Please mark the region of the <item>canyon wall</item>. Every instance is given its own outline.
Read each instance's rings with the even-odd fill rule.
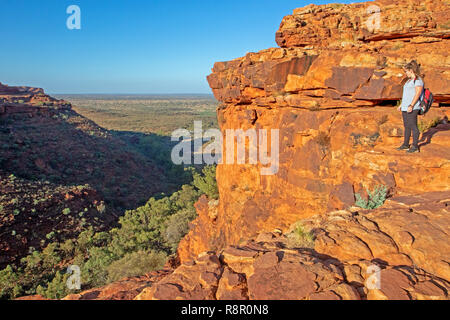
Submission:
[[[33,114],[39,112],[47,112],[51,110],[71,110],[71,104],[67,101],[54,98],[46,94],[43,89],[23,86],[10,86],[0,83],[0,116],[17,113],[22,113]]]
[[[242,130],[238,136],[251,129],[279,130],[279,166],[274,175],[262,175],[263,164],[219,164],[217,170],[217,179],[220,196],[218,201],[202,197],[196,204],[198,215],[186,237],[180,243],[178,254],[161,270],[68,296],[67,300],[115,299],[158,300],[390,300],[448,300],[450,287],[450,227],[450,123],[450,85],[449,31],[450,1],[384,1],[350,4],[333,4],[300,8],[284,18],[276,35],[279,48],[272,48],[229,61],[216,63],[208,80],[216,98],[222,102],[217,111],[221,130],[225,137],[228,129]],[[401,98],[404,78],[402,65],[414,58],[422,64],[426,84],[437,97],[429,114],[420,117],[421,153],[408,154],[395,150],[402,143],[403,129],[401,115],[396,106]],[[390,198],[379,209],[367,210],[354,206],[356,193],[362,194],[378,185],[388,186]],[[374,267],[379,269],[379,284],[373,286]],[[247,152],[254,146],[247,140]],[[224,149],[223,160],[229,151]]]
[[[363,194],[378,185],[387,185],[391,196],[412,195],[429,192],[450,192],[450,126],[447,121],[450,114],[450,58],[448,54],[450,31],[450,4],[448,0],[432,1],[405,1],[380,1],[342,5],[312,5],[294,10],[293,14],[284,18],[276,35],[278,47],[250,53],[234,60],[216,63],[207,79],[217,99],[222,103],[217,112],[221,130],[225,135],[226,129],[279,129],[279,169],[275,175],[261,175],[262,164],[220,164],[216,172],[220,196],[218,204],[203,197],[197,204],[198,218],[191,224],[191,232],[180,242],[179,253],[182,262],[196,257],[199,253],[238,244],[263,232],[278,228],[285,230],[296,221],[336,210],[347,209],[355,203],[355,193]],[[421,153],[411,155],[394,149],[402,144],[403,126],[400,113],[397,109],[405,77],[402,67],[413,58],[422,65],[425,84],[435,94],[435,102],[429,114],[418,119],[421,130]]]
[[[397,196],[386,201],[382,208],[371,210],[343,210],[315,216],[301,221],[302,225],[314,234],[314,250],[310,244],[296,242],[292,234],[284,234],[279,231],[261,233],[255,238],[247,240],[236,246],[228,246],[221,250],[205,252],[177,267],[178,263],[174,260],[168,262],[163,270],[151,272],[141,277],[128,278],[102,287],[67,296],[64,300],[122,300],[126,299],[147,300],[351,300],[448,300],[450,285],[449,248],[450,196],[449,192],[430,192],[419,196]],[[376,265],[379,269],[379,284],[372,282]],[[43,299],[39,295],[24,299]]]

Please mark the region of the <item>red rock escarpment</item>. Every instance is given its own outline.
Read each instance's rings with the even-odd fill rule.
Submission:
[[[155,283],[142,285],[134,283],[141,291],[134,299],[321,299],[447,299],[450,286],[449,208],[450,202],[450,127],[449,122],[450,81],[448,49],[448,1],[386,1],[359,4],[312,6],[295,10],[293,15],[285,17],[276,36],[280,48],[271,48],[230,61],[216,63],[208,80],[215,95],[223,104],[217,111],[221,129],[280,129],[279,171],[271,176],[260,175],[262,165],[219,165],[217,171],[220,201],[210,201],[203,196],[196,205],[199,214],[188,235],[182,240],[178,252],[183,264]],[[402,143],[403,126],[395,105],[402,95],[402,65],[413,58],[422,63],[426,84],[436,96],[436,103],[428,115],[420,118],[422,153],[410,155],[394,150]],[[382,208],[371,211],[354,208],[355,194],[380,184],[388,186],[392,197]],[[290,231],[298,220],[316,239],[310,249],[290,243]],[[365,23],[371,14],[365,14],[371,5],[378,5],[381,12],[380,29],[370,27]],[[368,289],[369,269],[375,265],[381,268],[379,289]],[[100,293],[110,290],[106,287],[96,290],[95,297],[107,298],[115,295]],[[91,297],[83,292],[79,297]]]
[[[110,284],[104,287],[88,290],[78,294],[73,294],[66,297],[62,300],[132,300],[146,288],[150,287],[150,286],[171,274],[173,270],[166,268],[162,270],[152,272],[144,276],[124,279]]]
[[[352,43],[360,41],[365,42],[420,37],[420,39],[413,39],[413,41],[428,41],[432,42],[436,39],[449,38],[450,34],[448,23],[449,5],[448,1],[382,0],[371,2],[345,5],[339,4],[331,4],[323,6],[310,5],[303,8],[295,9],[292,15],[285,16],[276,35],[277,44],[281,47],[302,47],[314,45],[324,46],[339,46],[344,42]],[[376,19],[378,14],[379,14],[379,24]]]
[[[306,249],[287,229],[284,234],[279,230],[261,233],[255,239],[244,241],[238,245],[211,252],[205,252],[176,268],[167,265],[164,270],[151,273],[143,277],[127,279],[106,286],[66,297],[70,300],[91,299],[113,300],[118,299],[157,300],[263,300],[267,299],[302,300],[449,300],[450,278],[449,258],[450,248],[448,241],[449,232],[450,194],[446,192],[433,192],[409,197],[398,196],[391,199],[381,208],[371,211],[354,208],[317,215],[301,221],[303,228],[314,235],[314,243]],[[371,287],[375,268],[379,275],[379,283]],[[38,299],[41,297],[28,297],[28,299]]]
[[[436,192],[409,197],[397,197],[389,200],[383,208],[371,211],[353,209],[338,211],[312,217],[301,222],[304,228],[315,235],[314,249],[299,248],[280,232],[268,232],[260,234],[257,238],[219,251],[204,253],[177,268],[173,273],[141,292],[135,299],[176,299],[263,300],[267,299],[302,300],[358,300],[362,299],[375,300],[396,299],[400,300],[447,299],[450,287],[449,246],[449,216],[450,194],[446,192]],[[379,266],[379,287],[369,286],[373,266]]]
[[[34,113],[42,111],[47,111],[50,109],[67,110],[71,109],[71,104],[66,101],[56,99],[44,93],[44,90],[40,88],[26,87],[21,86],[21,87],[8,86],[0,83],[0,116],[7,114],[20,113]]]
[[[260,172],[262,165],[240,165],[222,164],[217,167],[217,178],[220,196],[219,203],[211,205],[205,199],[197,203],[199,215],[187,237],[180,244],[179,253],[182,261],[187,261],[201,252],[221,248],[255,236],[260,232],[286,227],[298,220],[330,211],[348,208],[355,202],[355,194],[382,184],[388,186],[391,195],[404,195],[435,191],[450,191],[450,126],[447,121],[450,114],[449,32],[446,18],[449,12],[449,1],[402,1],[398,2],[383,1],[344,5],[311,6],[295,10],[293,15],[284,18],[277,35],[277,42],[283,48],[272,48],[229,61],[216,63],[208,80],[216,98],[223,103],[218,109],[219,124],[223,133],[228,129],[279,129],[279,169],[276,175],[263,176]],[[403,124],[396,106],[402,95],[403,64],[415,58],[422,66],[425,83],[435,95],[435,104],[430,112],[418,120],[421,128],[421,154],[408,155],[395,150],[402,142]],[[380,7],[380,29],[369,28],[365,22],[367,15],[359,15],[372,5]]]

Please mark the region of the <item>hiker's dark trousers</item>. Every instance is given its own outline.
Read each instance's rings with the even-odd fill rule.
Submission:
[[[418,143],[420,134],[418,127],[418,116],[419,110],[412,110],[414,111],[410,113],[403,111],[402,113],[405,132],[404,133],[404,143],[405,147],[410,145],[410,140],[411,134],[412,132],[413,138],[413,146],[418,147]]]

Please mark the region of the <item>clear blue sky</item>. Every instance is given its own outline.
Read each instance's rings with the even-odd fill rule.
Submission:
[[[42,87],[49,93],[210,93],[206,78],[215,62],[230,60],[252,52],[276,46],[275,35],[283,16],[291,14],[293,9],[312,3],[323,4],[331,1],[273,0],[182,0],[178,1],[158,0],[43,0],[0,0],[0,82],[11,85],[26,85]],[[73,3],[81,8],[82,30],[68,30],[66,26],[67,15],[66,8]]]

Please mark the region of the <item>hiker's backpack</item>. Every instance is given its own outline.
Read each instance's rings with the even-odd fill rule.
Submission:
[[[427,88],[425,88],[424,91],[423,95],[423,99],[421,100],[420,105],[419,115],[425,115],[430,109],[433,103],[434,99],[432,92]]]

